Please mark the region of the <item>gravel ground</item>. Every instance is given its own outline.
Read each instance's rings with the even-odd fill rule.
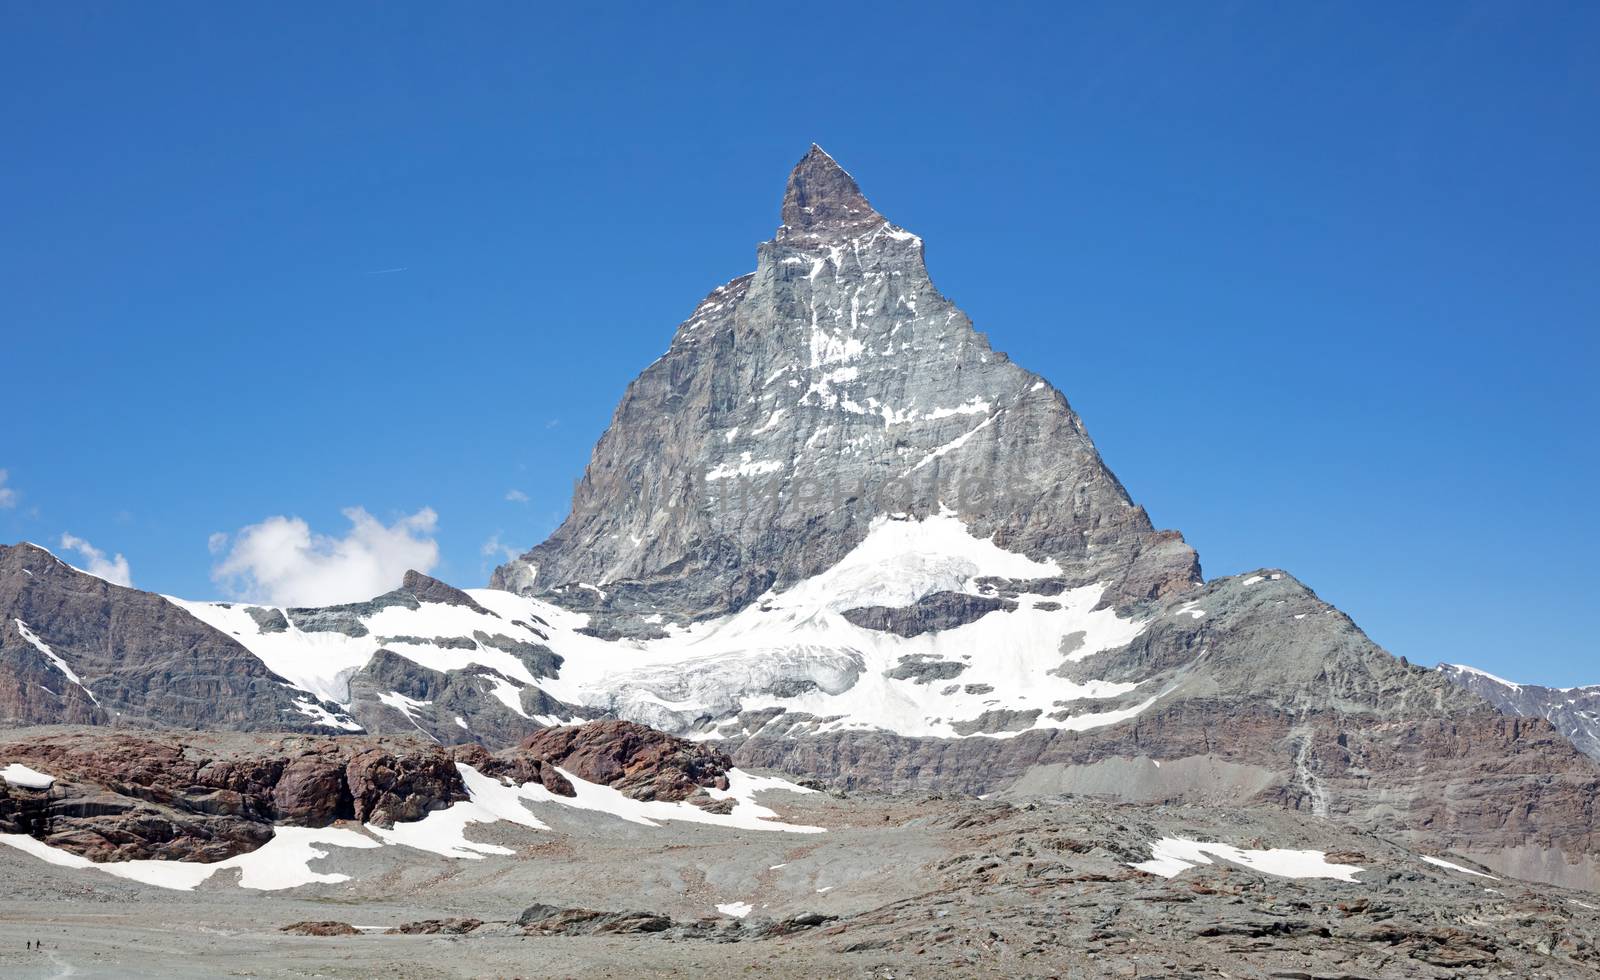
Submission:
[[[971,800],[768,795],[763,801],[794,821],[830,827],[825,835],[748,832],[679,824],[650,828],[554,806],[537,807],[548,833],[502,824],[474,826],[470,837],[515,848],[517,856],[454,861],[400,848],[338,850],[312,866],[354,876],[350,882],[269,893],[240,890],[226,871],[192,893],[154,889],[91,871],[56,868],[5,847],[0,852],[0,977],[605,977],[734,975],[873,977],[1026,976],[1119,977],[1583,977],[1599,975],[1600,896],[1464,873],[1427,864],[1401,844],[1290,813],[1060,801],[1020,806]],[[1355,882],[1275,877],[1219,860],[1166,880],[1127,867],[1150,857],[1150,842],[1169,835],[1255,848],[1316,848],[1364,869]],[[666,933],[626,935],[524,935],[516,917],[532,903],[606,911],[641,910],[670,917],[677,925]],[[375,928],[444,917],[480,918],[485,924],[466,935],[385,935]],[[341,921],[370,931],[340,938],[284,934],[280,927],[299,921]],[[820,925],[777,938],[753,938],[760,922],[804,914],[828,916]],[[754,910],[739,927],[715,905],[748,901]]]

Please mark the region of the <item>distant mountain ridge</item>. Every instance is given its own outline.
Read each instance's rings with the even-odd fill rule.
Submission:
[[[1600,761],[1600,685],[1569,688],[1555,688],[1512,682],[1472,667],[1454,664],[1439,664],[1438,671],[1454,683],[1484,698],[1505,714],[1521,717],[1544,719],[1564,735],[1585,755]]]

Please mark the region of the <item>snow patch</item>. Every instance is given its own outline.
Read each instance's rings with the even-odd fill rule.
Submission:
[[[364,731],[364,727],[345,715],[332,713],[321,705],[308,699],[301,699],[294,702],[293,707],[300,713],[315,720],[318,724],[347,731],[358,732]]]
[[[720,795],[710,790],[714,798],[734,798],[738,801],[731,813],[723,814],[711,813],[688,802],[641,801],[632,799],[612,787],[588,782],[557,766],[558,771],[573,785],[576,797],[555,795],[539,783],[526,783],[519,792],[522,799],[609,814],[631,823],[657,828],[667,821],[699,823],[739,829],[813,834],[826,832],[826,828],[781,822],[774,811],[753,802],[753,794],[763,789],[781,788],[803,793],[810,791],[784,781],[751,776],[737,769],[729,771],[730,790]]]
[[[94,704],[99,705],[98,700],[66,662],[59,656],[20,619],[19,617],[13,620],[22,636],[26,640],[50,660],[60,673],[86,693]]]
[[[1470,666],[1459,664],[1442,664],[1442,668],[1479,677],[1513,690],[1521,691],[1522,685],[1505,679],[1485,671]]]
[[[20,763],[12,763],[0,770],[0,776],[7,784],[21,788],[36,790],[45,790],[50,788],[55,781],[55,777],[38,771]]]
[[[1170,878],[1200,864],[1211,864],[1214,857],[1276,876],[1291,878],[1323,878],[1355,882],[1355,875],[1365,870],[1361,867],[1327,862],[1325,851],[1287,849],[1249,850],[1221,844],[1169,837],[1152,843],[1152,859],[1128,865],[1146,873]]]
[[[475,823],[491,824],[503,820],[536,830],[549,830],[521,803],[527,796],[516,787],[507,786],[468,765],[457,763],[469,796],[469,801],[455,803],[446,808],[432,811],[419,821],[395,824],[390,829],[368,824],[366,829],[387,844],[401,845],[451,858],[477,860],[486,855],[513,855],[515,851],[498,845],[469,841],[465,835],[466,828]]]
[[[964,434],[929,453],[909,470],[908,474],[919,470],[930,463],[962,447],[978,433],[993,423],[1000,413],[995,413]]]
[[[530,717],[522,707],[520,690],[514,684],[498,674],[486,673],[477,675],[481,679],[487,681],[491,686],[489,694],[515,713],[525,718]]]
[[[374,848],[382,845],[357,831],[337,828],[280,827],[274,828],[274,836],[259,849],[220,862],[208,863],[150,860],[97,863],[23,834],[0,834],[0,842],[55,865],[75,869],[91,868],[124,879],[173,890],[192,890],[218,872],[234,868],[240,872],[238,886],[255,890],[280,890],[315,883],[338,883],[348,880],[348,875],[319,873],[310,869],[309,862],[327,857],[329,853],[316,845],[356,848]]]
[[[923,420],[937,420],[958,415],[966,415],[983,414],[991,411],[992,407],[991,403],[975,396],[966,403],[952,408],[936,408],[922,415]]]
[[[1472,869],[1437,857],[1421,855],[1421,860],[1427,864],[1446,869],[1493,880],[1499,880],[1496,876]]]
[[[752,461],[752,453],[747,451],[741,454],[741,461],[737,463],[722,463],[707,471],[705,478],[708,482],[735,477],[751,477],[773,472],[784,468],[784,463],[774,460]]]

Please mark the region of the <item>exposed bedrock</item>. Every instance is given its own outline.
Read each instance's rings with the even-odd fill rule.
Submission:
[[[1437,843],[1514,873],[1588,887],[1600,885],[1589,856],[1600,853],[1600,832],[1593,803],[1600,791],[1600,770],[1543,720],[1507,718],[1488,709],[1447,718],[1389,720],[1321,711],[1301,715],[1263,702],[1206,701],[1195,699],[1153,709],[1130,723],[1091,731],[1026,732],[1013,738],[913,739],[882,733],[840,733],[793,738],[758,736],[744,740],[734,753],[735,764],[815,775],[841,787],[901,792],[996,793],[1014,789],[1023,795],[1083,794],[1151,802],[1281,806],[1358,827]]]
[[[849,622],[864,628],[890,632],[909,638],[925,633],[950,629],[971,623],[993,611],[1016,609],[1016,603],[1002,598],[944,591],[931,594],[909,606],[901,607],[870,606],[846,610],[842,614]]]
[[[215,861],[254,849],[271,837],[272,823],[322,827],[340,818],[382,824],[419,819],[429,811],[467,797],[458,770],[445,750],[412,739],[240,736],[156,733],[136,735],[77,729],[43,729],[0,745],[0,760],[22,763],[55,779],[46,791],[0,784],[0,829],[25,834],[97,861],[149,858]]]
[[[61,723],[222,730],[326,731],[309,712],[336,713],[336,705],[316,705],[310,695],[292,689],[241,644],[158,595],[120,586],[70,567],[42,548],[27,543],[0,547],[0,727]]]
[[[608,785],[635,799],[674,802],[689,798],[705,788],[727,789],[727,772],[732,764],[729,756],[718,747],[671,736],[629,721],[605,720],[582,725],[548,729],[530,735],[514,753],[518,756],[556,765],[586,781]]]
[[[521,746],[492,753],[476,743],[447,749],[415,737],[337,737],[159,733],[131,734],[67,727],[22,730],[0,745],[0,767],[18,763],[54,779],[47,788],[31,788],[0,780],[0,833],[21,833],[96,861],[156,859],[214,862],[255,849],[271,838],[273,825],[324,826],[341,819],[387,825],[421,819],[431,811],[468,798],[458,762],[494,778],[541,784],[557,795],[574,796],[574,788],[558,768],[589,782],[608,785],[635,799],[712,803],[705,789],[726,789],[730,758],[719,750],[620,721],[540,731]]]

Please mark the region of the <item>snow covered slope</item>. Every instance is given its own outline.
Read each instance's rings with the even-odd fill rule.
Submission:
[[[1064,587],[1056,563],[1036,561],[975,536],[949,512],[926,517],[884,516],[874,523],[865,539],[832,568],[785,589],[772,589],[742,610],[682,627],[666,623],[652,636],[595,636],[588,613],[570,611],[549,600],[497,590],[467,590],[471,603],[371,601],[334,612],[171,600],[254,651],[269,668],[317,699],[336,702],[374,731],[422,730],[441,741],[496,740],[485,719],[508,710],[534,727],[606,713],[681,735],[744,735],[781,713],[789,731],[883,730],[904,735],[956,738],[980,734],[1008,737],[1033,729],[1089,729],[1134,717],[1160,697],[1160,685],[1065,676],[1058,668],[1134,640],[1144,623],[1101,605],[1099,586]],[[912,608],[932,596],[977,602],[937,629],[897,631],[863,623],[859,610]],[[363,691],[378,659],[405,661],[400,689]],[[447,680],[455,683],[448,712],[437,708]],[[429,691],[409,682],[444,677]]]

